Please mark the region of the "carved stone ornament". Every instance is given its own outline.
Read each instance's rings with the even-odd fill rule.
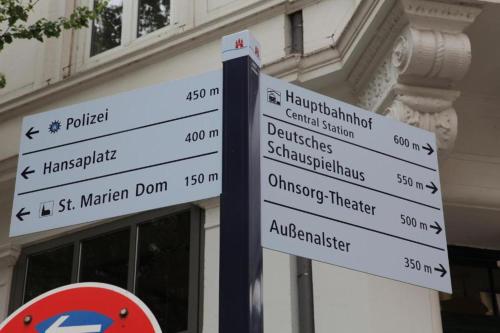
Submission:
[[[397,72],[391,62],[391,56],[389,55],[383,60],[381,64],[373,73],[371,79],[367,82],[365,87],[358,95],[359,104],[362,108],[370,110],[377,110],[379,105],[384,97],[397,81]]]
[[[410,27],[404,34],[398,38],[392,53],[392,63],[398,70],[400,75],[405,76],[416,76],[428,79],[441,79],[441,85],[462,79],[470,66],[471,60],[471,45],[468,37],[464,33],[452,34],[429,30],[417,30]],[[430,86],[435,81],[429,80]]]
[[[407,66],[409,54],[410,53],[408,39],[404,36],[400,36],[397,41],[395,45],[394,50],[392,54],[392,65],[396,67],[396,68],[400,70],[406,66]]]
[[[378,64],[359,80],[363,68],[359,68],[349,79],[358,95],[360,106],[409,124],[435,132],[439,149],[452,150],[457,134],[457,114],[453,107],[453,103],[460,93],[451,89],[454,83],[464,77],[470,67],[471,59],[471,46],[469,38],[462,31],[471,24],[480,12],[479,8],[458,4],[448,4],[436,1],[414,0],[398,0],[391,12],[400,14],[408,23],[393,40],[392,48],[386,49],[385,53],[370,56],[372,63],[376,60]],[[359,61],[361,65],[367,61]],[[388,17],[394,16],[388,13]]]
[[[429,98],[425,98],[414,96],[397,96],[391,104],[385,110],[387,116],[405,123],[434,132],[436,134],[438,147],[444,150],[452,150],[457,134],[457,114],[450,101],[446,101],[441,99]],[[440,111],[436,112],[421,112],[419,106],[421,105],[419,101],[432,105],[435,107],[439,106]]]

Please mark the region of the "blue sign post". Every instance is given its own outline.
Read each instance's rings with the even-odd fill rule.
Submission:
[[[259,141],[260,132],[259,125],[259,105],[258,101],[260,61],[260,47],[247,30],[223,38],[223,152],[221,210],[220,225],[220,272],[219,305],[219,333],[263,333],[262,295],[262,250],[260,238],[260,188]]]

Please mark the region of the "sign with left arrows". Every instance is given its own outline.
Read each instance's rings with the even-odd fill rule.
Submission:
[[[161,333],[161,328],[153,314],[147,306],[133,294],[115,286],[99,283],[79,283],[58,288],[45,293],[28,302],[8,317],[5,321],[0,324],[0,333],[113,333]]]
[[[11,219],[10,235],[15,236],[152,209],[218,196],[221,191],[221,172],[222,78],[221,71],[215,71],[191,78],[157,85],[26,117],[23,123],[14,201]]]

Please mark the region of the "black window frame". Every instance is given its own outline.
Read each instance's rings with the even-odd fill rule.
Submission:
[[[126,47],[138,40],[144,39],[148,36],[160,31],[171,28],[175,25],[172,22],[174,21],[173,16],[175,2],[172,0],[168,0],[168,19],[164,26],[159,27],[142,35],[139,35],[140,2],[136,0],[122,0],[120,18],[120,39],[118,44],[114,46],[100,50],[96,49],[94,53],[94,35],[96,32],[95,19],[91,22],[88,40],[89,45],[85,52],[87,57],[90,59],[94,58],[120,48]],[[89,6],[95,7],[97,0],[89,0]],[[133,25],[133,29],[129,29],[131,24]]]
[[[79,274],[81,247],[82,241],[126,229],[130,229],[129,262],[129,267],[127,285],[127,290],[135,294],[135,285],[137,262],[138,229],[140,225],[146,224],[156,219],[190,211],[190,216],[189,287],[187,329],[177,333],[198,333],[201,327],[202,311],[201,299],[203,282],[202,278],[203,264],[204,232],[203,234],[204,214],[200,208],[192,205],[179,206],[159,209],[126,217],[115,221],[111,221],[97,226],[93,226],[83,230],[57,236],[51,239],[23,247],[14,269],[9,304],[9,315],[23,305],[28,269],[28,257],[49,250],[53,250],[64,246],[73,245],[73,253],[71,283],[78,283]]]
[[[454,266],[461,266],[465,267],[478,268],[482,269],[488,273],[488,283],[489,289],[484,291],[489,293],[492,299],[493,315],[467,315],[440,310],[444,333],[461,332],[497,332],[500,325],[500,312],[496,297],[496,290],[499,286],[495,285],[492,272],[500,270],[500,251],[460,246],[455,246],[449,245],[448,252],[450,264],[450,273],[452,277],[454,273]]]

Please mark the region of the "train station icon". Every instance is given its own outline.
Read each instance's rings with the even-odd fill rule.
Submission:
[[[269,88],[267,90],[267,101],[274,104],[279,105],[281,105],[281,93],[273,89]]]

